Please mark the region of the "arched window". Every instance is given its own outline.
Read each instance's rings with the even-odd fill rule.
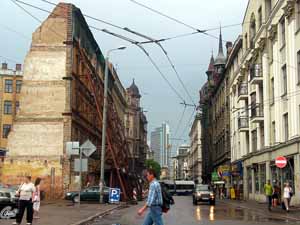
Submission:
[[[250,48],[254,48],[254,40],[256,33],[256,22],[254,13],[252,13],[250,21]]]

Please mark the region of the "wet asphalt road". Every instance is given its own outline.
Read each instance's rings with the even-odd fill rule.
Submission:
[[[176,203],[167,214],[164,214],[164,219],[165,225],[196,225],[202,224],[227,225],[246,225],[250,224],[273,225],[283,224],[292,225],[300,225],[300,221],[290,220],[280,216],[276,216],[264,213],[257,210],[246,209],[223,203],[217,202],[215,206],[210,206],[205,203],[193,206],[191,196],[185,196],[183,197],[175,197],[175,201]],[[133,206],[114,211],[109,214],[97,219],[92,223],[88,225],[141,225],[144,218],[137,215],[137,211],[141,205],[137,206]]]

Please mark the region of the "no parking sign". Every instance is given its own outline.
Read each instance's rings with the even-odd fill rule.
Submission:
[[[118,188],[110,188],[109,198],[109,202],[112,203],[119,203],[120,201],[120,196],[121,190]]]

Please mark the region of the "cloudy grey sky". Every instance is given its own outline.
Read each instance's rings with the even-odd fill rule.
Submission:
[[[140,50],[123,41],[103,33],[92,30],[97,41],[103,53],[109,49],[124,45],[128,47],[125,51],[112,53],[111,60],[116,67],[121,80],[125,87],[129,87],[134,77],[142,95],[142,107],[146,110],[149,123],[149,132],[159,125],[164,121],[168,121],[170,125],[172,136],[176,133],[175,129],[183,109],[181,102],[172,91]],[[142,33],[155,38],[162,38],[192,32],[193,30],[151,12],[127,0],[68,0],[82,10],[83,14],[87,14],[123,27],[128,27]],[[200,29],[217,28],[220,24],[224,25],[240,23],[241,24],[248,0],[136,0],[142,3]],[[167,51],[169,56],[173,61],[183,81],[190,92],[195,102],[199,102],[199,90],[206,80],[205,72],[207,68],[212,50],[216,55],[218,44],[217,40],[201,34],[185,37],[164,42],[163,45]],[[1,31],[0,42],[0,55],[22,63],[29,48],[31,34],[40,24],[18,8],[9,0],[0,0],[0,27]],[[187,102],[190,102],[168,62],[158,47],[152,44],[145,46],[170,81]],[[175,138],[181,137],[187,139],[189,129],[185,129],[193,109],[187,108],[183,120]],[[227,28],[222,31],[224,40],[234,41],[241,31],[241,26]],[[125,32],[101,23],[87,19],[88,24],[101,28],[105,28],[117,33],[133,38],[139,39]],[[39,0],[22,0],[49,10],[54,9],[51,5],[44,3]],[[42,20],[46,18],[46,13],[24,6],[30,12]],[[209,32],[214,35],[218,35],[219,31],[218,29]],[[12,67],[14,62],[6,60]],[[58,0],[48,0],[57,4]],[[3,57],[0,61],[5,61]]]

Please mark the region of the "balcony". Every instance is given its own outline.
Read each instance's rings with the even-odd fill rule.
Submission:
[[[238,101],[243,100],[247,100],[248,98],[248,84],[246,83],[241,83],[238,87]]]
[[[253,64],[250,69],[250,84],[259,84],[263,82],[263,80],[262,65],[260,64]]]
[[[255,103],[257,104],[252,104],[251,107],[251,122],[256,123],[260,123],[264,121],[264,114],[263,109],[264,111],[263,104],[259,103]]]
[[[238,128],[240,132],[248,132],[249,130],[249,117],[247,116],[242,116],[238,118]]]

